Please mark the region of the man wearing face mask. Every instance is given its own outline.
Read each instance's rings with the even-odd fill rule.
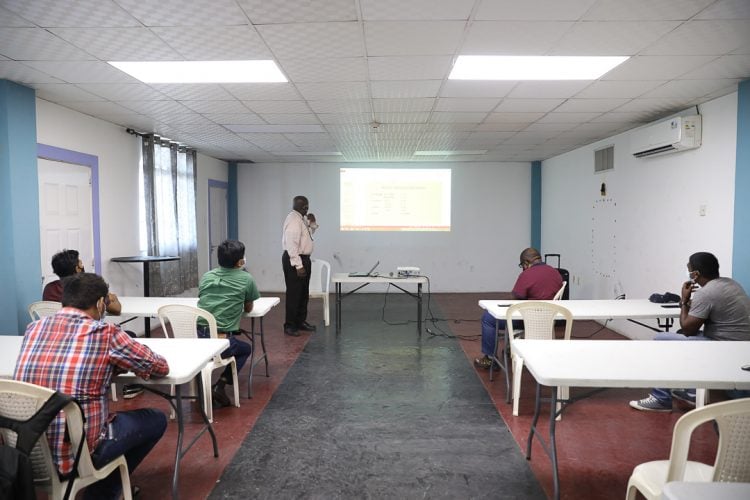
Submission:
[[[131,474],[162,436],[166,428],[166,416],[157,409],[141,409],[110,414],[108,404],[108,392],[113,374],[117,371],[132,371],[141,378],[162,377],[170,372],[166,360],[129,336],[116,325],[102,321],[105,312],[109,286],[97,274],[79,273],[63,279],[62,309],[55,314],[31,323],[27,328],[16,364],[14,379],[47,387],[74,397],[79,403],[85,418],[87,443],[92,453],[93,465],[98,468],[124,453]],[[46,433],[54,460],[61,474],[68,474],[73,468],[74,451],[65,437],[64,419],[58,416]],[[120,475],[115,472],[103,480],[93,484],[85,490],[85,498],[108,499],[118,498],[121,492]]]
[[[681,290],[680,330],[676,332],[662,332],[655,335],[654,340],[750,340],[750,299],[740,284],[730,278],[720,277],[718,260],[713,254],[706,252],[698,252],[690,256],[687,266],[689,280],[684,283]],[[695,390],[674,390],[655,388],[648,397],[637,401],[631,401],[630,406],[641,411],[668,412],[672,411],[672,399],[675,398],[694,406],[695,402]]]

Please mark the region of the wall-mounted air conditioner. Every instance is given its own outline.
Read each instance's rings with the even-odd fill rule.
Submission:
[[[631,144],[632,144],[631,153],[638,158],[647,157],[698,148],[701,144],[701,115],[675,117],[651,124],[633,132]]]

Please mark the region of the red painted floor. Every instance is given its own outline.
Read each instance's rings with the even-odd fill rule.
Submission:
[[[624,497],[627,481],[634,466],[640,463],[668,457],[673,424],[688,408],[682,408],[670,414],[647,414],[628,408],[628,400],[644,397],[647,391],[610,389],[570,406],[557,426],[558,449],[562,498],[582,500],[595,499],[620,499]],[[270,378],[264,377],[263,364],[257,366],[253,384],[255,398],[247,399],[247,366],[240,375],[241,408],[223,408],[214,412],[214,428],[218,437],[220,456],[214,459],[208,435],[203,435],[183,460],[180,475],[180,497],[185,500],[206,498],[305,345],[310,334],[295,338],[283,336],[283,297],[282,304],[271,311],[265,319],[266,343],[270,359]],[[176,424],[171,424],[165,436],[130,478],[142,490],[140,499],[160,499],[170,497],[176,438]],[[525,453],[528,431],[533,413],[535,380],[528,372],[524,373],[519,417],[512,417],[512,407],[505,403],[505,389],[501,373],[490,383],[487,371],[478,370],[477,375],[487,390],[519,446],[518,453]],[[507,298],[507,294],[433,294],[433,303],[440,306],[442,317],[477,320],[437,325],[459,335],[476,335],[480,332],[478,299]],[[691,458],[707,462],[712,461],[717,439],[709,425],[696,431]],[[552,493],[551,463],[539,446],[535,444],[530,465],[548,495]],[[145,394],[132,400],[113,403],[114,410],[153,406],[169,412],[169,403],[153,395]],[[478,335],[475,340],[460,340],[469,362],[480,355]],[[595,322],[579,322],[574,324],[573,335],[585,336],[600,328]],[[198,413],[188,410],[186,402],[187,420],[186,435],[188,439],[198,427]],[[310,322],[322,325],[321,301],[313,301],[310,310]],[[594,338],[618,338],[617,334],[605,329]],[[249,329],[249,320],[242,327]]]

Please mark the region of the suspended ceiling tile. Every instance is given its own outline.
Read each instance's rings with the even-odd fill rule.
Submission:
[[[242,102],[237,100],[215,101],[191,100],[181,100],[180,102],[185,106],[194,111],[199,113],[230,114],[252,114],[248,108],[244,106]]]
[[[120,125],[127,128],[132,128],[141,132],[153,130],[157,123],[157,121],[152,118],[137,114],[105,114],[107,113],[99,115],[99,117],[109,122]]]
[[[242,7],[250,20],[255,24],[301,23],[306,22],[335,21],[354,21],[358,19],[355,1],[347,0],[238,0],[238,4]]]
[[[68,101],[102,101],[106,99],[92,93],[88,92],[73,84],[34,84],[33,87],[35,88],[37,97],[53,102]],[[0,68],[2,68],[2,63],[0,63]]]
[[[430,122],[437,123],[451,122],[474,123],[479,123],[483,121],[488,114],[485,112],[434,112],[430,118]]]
[[[280,114],[268,113],[264,113],[260,115],[262,119],[271,124],[318,124],[320,123],[316,115],[312,113],[284,113]]]
[[[625,98],[615,99],[584,99],[572,98],[567,100],[553,111],[558,112],[604,112],[609,111],[622,105],[630,100]]]
[[[258,34],[252,26],[241,25],[239,26],[204,26],[187,29],[180,27],[152,28],[153,32],[162,40],[187,60],[236,60],[271,59],[272,55]]]
[[[618,0],[599,0],[584,14],[583,19],[589,21],[612,20],[635,20],[642,21],[665,20],[689,20],[715,0],[660,0],[655,2],[651,0],[629,0],[625,2]]]
[[[559,133],[564,131],[571,130],[578,125],[575,123],[541,123],[537,122],[529,125],[524,131],[530,132],[549,133],[553,137]]]
[[[532,123],[544,116],[545,112],[494,112],[489,115],[486,120],[487,123]]]
[[[532,22],[516,21],[512,22],[494,21],[477,21],[471,24],[460,52],[463,55],[543,55],[553,48],[559,39],[572,27],[574,23],[560,22]]]
[[[322,126],[318,125],[306,125],[302,124],[298,125],[293,125],[289,124],[279,125],[260,124],[258,125],[230,125],[226,128],[238,134],[245,133],[273,134],[292,133],[308,133],[323,132],[324,130]]]
[[[34,24],[13,13],[13,12],[0,6],[0,27],[33,27]]]
[[[750,73],[750,55],[727,55],[717,58],[698,68],[682,75],[680,79],[707,79],[718,78],[723,79],[746,78]]]
[[[714,59],[714,56],[634,56],[602,77],[604,81],[618,80],[623,81],[638,80],[642,81],[651,80],[670,80],[706,64]]]
[[[98,61],[70,61],[59,60],[55,61],[31,61],[25,62],[26,65],[64,81],[72,83],[138,83],[138,81],[125,73],[104,62]]]
[[[147,114],[166,124],[184,130],[196,130],[202,133],[206,133],[211,130],[219,130],[214,128],[219,126],[206,117],[197,113],[174,113],[156,111]],[[191,128],[187,126],[196,126]]]
[[[140,83],[82,83],[77,86],[83,90],[112,101],[135,100],[142,100],[146,101],[159,100],[168,100],[169,98],[163,94],[144,84]]]
[[[3,7],[31,22],[42,27],[100,27],[139,26],[138,21],[131,16],[112,0],[3,0]]]
[[[261,25],[256,27],[270,49],[279,59],[304,57],[319,58],[323,55],[327,57],[353,57],[364,56],[364,44],[361,27],[357,22],[331,22],[327,23],[308,23]]]
[[[366,82],[362,81],[345,81],[343,82],[328,82],[306,83],[298,83],[296,87],[303,97],[308,100],[345,99],[365,99],[369,97],[369,94]]]
[[[223,84],[222,87],[237,99],[244,101],[267,100],[299,100],[301,97],[291,83],[234,83],[232,84]]]
[[[581,123],[589,121],[602,114],[598,112],[552,112],[539,119],[539,123]]]
[[[23,63],[15,61],[4,60],[0,62],[0,78],[27,84],[43,84],[62,83],[62,80],[52,77],[46,73],[30,67]]]
[[[689,101],[684,99],[660,98],[637,98],[616,109],[619,112],[647,112],[649,116],[656,116],[679,111],[689,105]]]
[[[626,112],[615,110],[617,111],[607,112],[592,120],[592,123],[617,123],[619,124],[636,123],[647,121],[648,117],[648,113],[634,111]]]
[[[246,24],[248,21],[243,11],[239,8],[234,0],[212,0],[208,2],[176,0],[116,0],[120,5],[145,26],[157,26],[162,27],[169,26],[194,27],[208,24],[221,25],[229,25]]]
[[[575,21],[585,14],[597,0],[567,0],[563,2],[556,0],[525,0],[521,2],[514,0],[496,0],[489,2],[485,1],[480,3],[475,19],[480,20],[507,20],[511,21],[524,20]]]
[[[665,83],[665,80],[650,80],[638,81],[632,80],[624,81],[603,80],[596,81],[574,96],[577,98],[633,98],[638,97],[651,90]]]
[[[513,122],[494,122],[486,121],[485,123],[479,124],[476,128],[477,131],[493,131],[500,132],[519,131],[523,130],[529,126],[531,122],[527,121]]]
[[[551,136],[547,134],[536,132],[528,132],[522,131],[517,133],[507,140],[503,141],[503,145],[538,145],[544,143],[544,142],[559,133],[555,133]]]
[[[576,94],[592,83],[591,81],[572,80],[570,81],[527,81],[519,82],[508,95],[509,98],[569,98]]]
[[[551,51],[549,55],[601,55],[624,56],[636,54],[678,26],[680,22],[674,21],[598,21],[577,23],[557,41]]]
[[[371,112],[363,113],[318,113],[317,115],[320,122],[327,125],[330,124],[364,124],[369,125],[373,120],[373,116]]]
[[[35,27],[31,28],[0,28],[0,53],[11,59],[21,61],[53,61],[57,59],[72,61],[82,61],[94,59],[94,57],[44,29]]]
[[[411,81],[372,81],[371,86],[372,98],[407,98],[436,97],[442,83],[442,80],[413,80]]]
[[[673,80],[642,96],[645,98],[663,98],[686,99],[691,99],[703,96],[738,83],[740,79],[732,80]]]
[[[737,91],[738,89],[738,84],[734,83],[724,88],[720,88],[695,100],[697,104],[701,104],[708,101]]]
[[[132,110],[145,115],[152,115],[156,113],[165,114],[188,114],[193,112],[190,109],[178,102],[169,100],[159,101],[137,101],[120,101],[120,104]]]
[[[421,80],[442,79],[447,76],[452,64],[452,57],[448,56],[407,56],[405,57],[372,57],[368,58],[370,77],[373,80]]]
[[[458,80],[447,80],[444,85],[440,93],[440,97],[455,97],[478,98],[504,97],[519,83],[515,81],[480,81]]]
[[[413,99],[372,99],[373,110],[377,112],[386,113],[417,112],[431,111],[435,103],[435,99],[427,98],[417,98]]]
[[[174,99],[183,101],[227,101],[234,100],[234,97],[224,89],[221,85],[215,84],[150,84],[150,86],[162,93]]]
[[[243,133],[239,135],[255,145],[267,151],[298,151],[298,148],[282,134],[273,134],[269,133],[265,134],[261,133]]]
[[[222,125],[239,124],[260,124],[264,123],[264,119],[253,113],[206,113],[204,116],[208,119],[214,122]]]
[[[750,19],[750,3],[745,0],[721,0],[714,3],[695,16],[696,19]]]
[[[381,123],[388,124],[407,124],[414,123],[419,124],[426,123],[430,116],[430,112],[381,112],[375,111],[375,120]]]
[[[372,110],[372,107],[370,101],[366,99],[359,99],[345,100],[341,99],[337,100],[308,101],[310,108],[316,113],[353,113],[368,112]]]
[[[474,2],[463,0],[410,0],[406,3],[402,0],[360,0],[360,5],[364,21],[385,20],[420,20],[424,19],[435,20],[468,20]]]
[[[499,104],[500,100],[499,98],[439,98],[436,107],[436,111],[465,112],[490,112]]]
[[[306,101],[300,100],[278,100],[276,101],[264,100],[258,101],[243,101],[243,104],[252,111],[259,114],[262,113],[308,113],[311,111]]]
[[[296,82],[364,82],[367,78],[367,66],[365,57],[345,58],[321,58],[319,53],[318,57],[301,59],[295,58],[287,58],[279,60],[281,68],[288,78]]]
[[[495,112],[547,112],[557,108],[560,104],[564,102],[564,99],[534,99],[530,98],[526,99],[517,99],[505,98],[495,110]]]
[[[739,49],[750,48],[750,19],[739,19],[737,20],[698,20],[685,23],[643,51],[644,55],[721,55]]]
[[[149,29],[141,27],[129,27],[127,28],[63,28],[51,29],[50,31],[61,38],[101,60],[116,61],[177,60],[181,59],[178,53],[156,36]]]
[[[107,101],[61,101],[59,104],[92,116],[96,116],[99,114],[132,114],[131,110],[120,105],[119,104]]]
[[[466,22],[460,21],[413,21],[411,22],[366,22],[364,26],[365,34],[366,51],[368,56],[443,55],[451,55],[455,53],[461,42]]]

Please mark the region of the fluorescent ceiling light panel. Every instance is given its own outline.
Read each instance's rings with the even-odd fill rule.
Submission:
[[[626,60],[628,56],[473,56],[458,56],[448,79],[461,80],[592,80],[597,79]]]
[[[417,151],[412,154],[415,156],[445,156],[468,155],[482,155],[487,153],[487,150],[426,150],[424,151]]]
[[[274,61],[269,60],[236,61],[166,61],[130,62],[108,61],[109,64],[145,83],[236,83],[259,82],[288,82]]]

